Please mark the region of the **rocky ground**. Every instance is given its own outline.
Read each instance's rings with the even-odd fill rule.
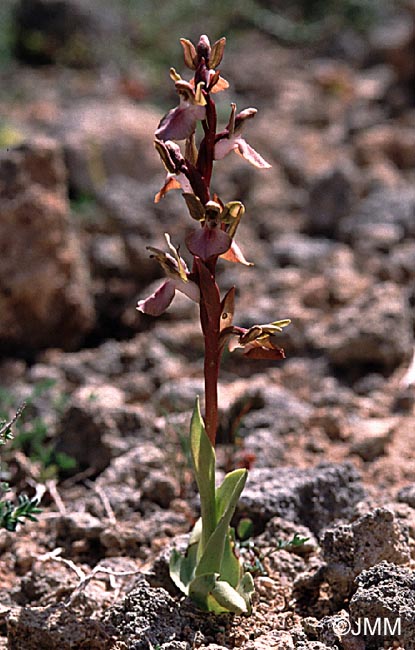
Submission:
[[[164,111],[151,105],[144,78],[125,79],[93,60],[83,70],[52,64],[38,69],[16,60],[0,72],[2,88],[14,87],[0,101],[0,301],[0,408],[6,418],[25,400],[27,409],[15,427],[13,448],[3,452],[3,472],[15,491],[42,495],[42,512],[37,523],[26,523],[17,534],[0,531],[0,647],[15,650],[188,650],[194,648],[260,650],[358,650],[388,648],[415,649],[415,359],[415,179],[414,34],[408,12],[402,10],[387,27],[374,27],[364,39],[350,34],[334,47],[284,48],[268,35],[252,29],[230,42],[221,70],[232,85],[220,108],[220,120],[226,122],[229,102],[237,97],[238,107],[258,106],[259,112],[247,138],[273,166],[259,173],[235,157],[216,164],[215,186],[222,199],[241,199],[248,209],[237,238],[253,269],[221,262],[219,282],[223,291],[235,284],[238,290],[236,321],[241,327],[287,317],[293,321],[281,337],[287,360],[270,364],[225,354],[220,384],[219,472],[245,465],[251,469],[235,523],[247,516],[254,524],[253,536],[239,547],[256,580],[254,611],[251,618],[203,615],[178,593],[168,577],[167,562],[171,547],[183,545],[199,511],[188,455],[187,432],[195,397],[203,388],[202,341],[195,306],[180,294],[166,315],[156,320],[136,312],[134,303],[157,287],[159,272],[145,245],[161,246],[167,230],[175,243],[183,242],[188,222],[180,196],[173,192],[156,206],[152,200],[164,180],[151,135]],[[355,626],[364,620],[383,622],[375,634]],[[284,545],[297,533],[309,539],[301,546]],[[180,49],[173,64],[180,69]]]

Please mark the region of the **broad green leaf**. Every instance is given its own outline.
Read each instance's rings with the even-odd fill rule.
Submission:
[[[202,521],[202,535],[199,553],[202,554],[205,547],[216,526],[215,487],[215,453],[211,443],[206,433],[200,411],[199,398],[197,398],[191,420],[190,441],[191,453],[195,474],[200,496],[200,501]]]
[[[197,562],[197,550],[198,544],[190,544],[185,555],[180,554],[176,549],[173,549],[170,559],[169,566],[170,577],[176,586],[184,593],[188,596],[189,590],[189,585],[192,580],[193,579]]]
[[[237,614],[244,614],[248,613],[248,608],[244,597],[228,583],[221,580],[217,580],[211,593],[211,594],[219,604],[221,606],[231,612]]]
[[[220,520],[214,531],[210,537],[202,555],[196,570],[196,575],[215,573],[220,574],[226,539],[230,522],[241,493],[244,487],[247,477],[247,469],[241,469],[231,473],[229,482],[225,479],[221,487],[225,486],[219,500],[220,504],[219,509],[224,510]],[[228,499],[226,503],[222,498],[226,494]]]
[[[235,589],[225,581],[218,580],[218,574],[204,574],[194,579],[189,587],[189,595],[196,604],[202,609],[211,611],[217,614],[227,612],[231,612],[237,614],[247,613],[249,608],[243,596]]]
[[[222,483],[216,490],[215,494],[216,502],[216,513],[217,521],[219,521],[223,515],[242,476],[244,476],[246,482],[247,473],[247,469],[237,469],[227,474]]]
[[[201,575],[192,580],[189,586],[189,596],[201,609],[208,610],[208,595],[213,589],[217,578],[217,574],[210,573],[212,574],[207,574]]]
[[[220,572],[220,579],[228,582],[231,586],[236,588],[240,582],[242,569],[240,562],[234,551],[234,541],[232,533],[234,532],[230,528],[226,536],[222,561]]]

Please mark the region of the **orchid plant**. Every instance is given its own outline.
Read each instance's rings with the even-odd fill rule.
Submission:
[[[205,347],[204,363],[205,405],[203,418],[197,398],[191,421],[190,443],[194,472],[200,495],[201,517],[193,529],[185,556],[173,551],[170,563],[171,578],[180,590],[191,597],[202,610],[250,614],[253,583],[251,574],[245,572],[236,552],[234,532],[230,525],[238,501],[247,479],[247,469],[237,469],[227,474],[219,488],[215,484],[215,443],[218,424],[218,400],[217,393],[219,366],[225,346],[232,350],[240,347],[248,358],[280,360],[284,358],[284,352],[276,343],[276,336],[289,323],[288,319],[245,328],[233,324],[235,297],[235,287],[231,287],[222,298],[216,280],[216,270],[218,259],[250,266],[235,240],[238,226],[245,212],[244,206],[238,199],[224,203],[211,189],[213,163],[234,152],[256,167],[264,170],[271,166],[243,138],[245,124],[256,115],[257,110],[251,107],[237,113],[236,105],[232,103],[228,125],[218,132],[214,94],[227,89],[229,85],[217,69],[223,57],[226,39],[222,37],[211,46],[208,37],[202,34],[197,46],[187,39],[181,39],[185,64],[193,73],[193,78],[187,82],[172,68],[169,72],[179,96],[179,105],[164,116],[155,132],[155,146],[167,171],[165,183],[154,199],[158,203],[170,190],[177,189],[181,191],[191,218],[198,223],[185,238],[186,247],[193,258],[190,269],[166,233],[167,252],[153,247],[147,247],[166,273],[166,280],[151,296],[138,302],[137,309],[146,315],[159,316],[167,309],[178,290],[199,304],[201,325]],[[196,140],[196,129],[201,122],[202,134],[198,146]],[[177,141],[185,142],[181,149]]]

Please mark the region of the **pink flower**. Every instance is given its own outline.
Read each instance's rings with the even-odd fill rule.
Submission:
[[[176,290],[181,292],[195,302],[199,302],[200,296],[199,288],[196,283],[189,279],[189,272],[186,263],[180,256],[178,251],[171,243],[169,235],[165,234],[166,240],[171,253],[166,253],[156,248],[148,247],[162,267],[168,278],[156,291],[147,298],[138,302],[137,306],[137,310],[148,315],[154,316],[158,316],[165,312],[173,300]]]
[[[193,137],[187,141],[186,152],[186,160],[182,154],[179,145],[169,140],[165,141],[155,139],[155,146],[168,173],[167,174],[164,184],[155,197],[155,203],[157,203],[171,190],[176,189],[180,189],[187,195],[192,194],[196,190],[203,196],[206,190],[202,177],[192,162],[192,153]]]
[[[221,218],[222,206],[218,203],[214,201],[208,201],[204,207],[198,198],[193,195],[185,195],[186,202],[189,208],[192,217],[199,220],[203,223],[203,227],[190,233],[186,239],[186,245],[192,255],[199,257],[204,261],[213,256],[218,256],[223,254],[230,248],[232,241],[231,236],[221,229]]]
[[[182,79],[172,67],[170,74],[175,83],[176,89],[179,95],[179,106],[169,111],[161,120],[155,133],[156,138],[161,141],[174,140],[183,140],[188,138],[195,132],[197,121],[205,119],[206,113],[206,101],[203,95],[202,89],[203,83],[199,83],[195,90],[192,84]]]
[[[224,254],[229,248],[231,244],[231,240],[228,234],[219,228],[218,224],[206,222],[202,229],[192,232],[186,239],[186,245],[192,255],[199,257],[204,261],[205,261],[214,256],[218,256]]]
[[[245,209],[242,203],[238,201],[232,201],[224,205],[219,201],[208,201],[204,207],[198,197],[191,193],[184,193],[183,195],[192,218],[198,221],[203,225],[202,229],[191,232],[186,239],[186,244],[190,252],[205,261],[215,255],[232,262],[252,266],[252,263],[247,261],[238,245],[234,240],[234,236]]]
[[[253,118],[257,114],[257,109],[253,108],[248,108],[236,115],[236,105],[231,103],[231,114],[229,122],[225,130],[217,135],[216,138],[214,153],[215,160],[220,160],[233,151],[242,157],[257,168],[270,168],[271,166],[264,158],[249,145],[242,136],[242,131],[246,120]]]
[[[263,325],[255,325],[248,329],[230,325],[221,331],[221,345],[224,346],[227,340],[230,352],[238,348],[243,348],[244,355],[249,358],[258,359],[278,360],[285,358],[284,350],[274,343],[275,336],[278,332],[282,332],[283,328],[290,324],[290,320],[287,319]]]

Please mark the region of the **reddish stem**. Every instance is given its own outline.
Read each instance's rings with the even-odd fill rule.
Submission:
[[[200,300],[200,317],[205,346],[204,370],[205,386],[205,426],[207,434],[214,447],[218,423],[218,406],[217,391],[218,377],[221,354],[219,341],[220,333],[220,326],[221,306],[219,289],[215,280],[215,271],[217,258],[213,258],[207,262],[195,257],[195,268],[201,295]]]
[[[205,348],[204,368],[205,390],[205,428],[212,445],[215,446],[216,435],[218,424],[218,401],[217,392],[219,368],[220,362],[219,339],[219,325],[216,327],[210,320],[204,336]],[[200,308],[201,312],[201,321],[207,319],[205,303],[201,302]]]
[[[207,130],[205,136],[206,159],[205,178],[206,184],[210,187],[211,178],[213,169],[214,153],[217,121],[215,104],[208,94],[206,109],[206,116]]]
[[[217,393],[219,368],[221,353],[219,343],[221,306],[219,290],[215,280],[217,256],[205,262],[195,260],[198,271],[198,282],[201,294],[200,305],[200,316],[205,346],[204,368],[205,390],[205,426],[207,434],[213,447],[215,444],[218,422],[218,400]],[[203,123],[205,135],[200,145],[197,168],[203,179],[206,190],[206,195],[210,197],[210,185],[213,167],[217,120],[215,104],[208,93],[205,93],[206,102],[206,118]],[[198,76],[207,73],[203,64],[196,74],[195,85],[198,80]]]

